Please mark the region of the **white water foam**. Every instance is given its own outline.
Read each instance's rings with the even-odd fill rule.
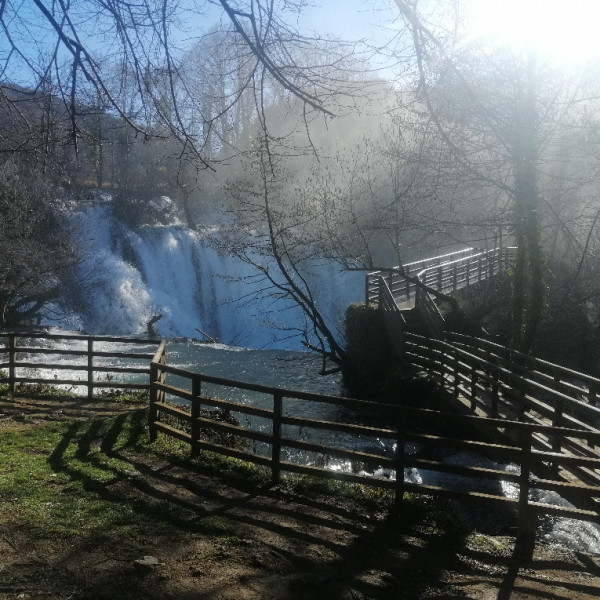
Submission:
[[[82,224],[79,231],[80,243],[86,248],[87,259],[80,265],[80,277],[85,290],[77,298],[67,298],[67,321],[70,326],[90,333],[123,335],[144,334],[149,320],[154,316],[162,315],[155,325],[158,335],[168,338],[181,337],[203,339],[203,332],[227,345],[255,348],[302,349],[300,336],[289,333],[304,329],[304,317],[299,308],[287,299],[276,300],[265,290],[267,286],[253,267],[232,256],[218,253],[200,234],[180,224],[147,226],[133,230],[115,219],[111,202],[104,202],[81,208],[74,217]],[[364,273],[344,272],[334,261],[320,261],[306,274],[311,283],[316,302],[332,329],[339,333],[345,310],[350,303],[362,300],[364,289]]]

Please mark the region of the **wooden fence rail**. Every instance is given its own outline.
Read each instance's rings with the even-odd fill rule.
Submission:
[[[80,386],[87,387],[88,400],[92,398],[96,388],[148,390],[150,386],[148,378],[150,374],[149,362],[154,356],[154,352],[135,352],[122,350],[123,346],[149,346],[153,349],[159,343],[155,340],[106,336],[90,336],[71,334],[0,332],[0,342],[4,341],[4,345],[0,347],[0,369],[7,370],[8,377],[4,381],[10,386],[10,390],[13,395],[17,384],[38,384]],[[42,376],[41,371],[82,371],[82,378],[61,378],[57,372],[52,377]],[[140,382],[124,381],[117,379],[122,375],[126,376],[135,375],[144,376]],[[43,362],[46,355],[55,358],[55,362]],[[69,347],[58,347],[58,342]],[[52,343],[44,345],[47,340]],[[116,365],[119,360],[122,364]]]
[[[340,480],[394,490],[398,504],[406,492],[482,502],[516,510],[520,534],[530,535],[535,514],[542,513],[599,522],[600,484],[585,484],[564,479],[564,473],[575,469],[600,470],[600,457],[588,454],[576,455],[562,451],[569,443],[591,448],[600,443],[600,431],[514,420],[415,408],[287,390],[204,375],[169,366],[159,351],[152,362],[151,403],[149,418],[150,435],[153,440],[161,433],[189,444],[193,456],[203,449],[268,467],[275,482],[283,471]],[[441,448],[484,455],[518,467],[512,472],[493,464],[483,467],[445,462],[438,457]],[[444,473],[469,480],[458,480],[458,485],[426,483],[376,474],[378,469],[401,473],[414,467],[425,473]],[[206,394],[203,390],[208,384],[225,388],[235,388],[264,394],[264,406],[229,401]],[[574,506],[540,503],[530,495],[541,489],[558,491],[573,502]],[[315,408],[303,414],[322,414],[322,418],[300,417],[294,409],[298,401],[311,403]],[[332,458],[346,461],[354,466],[352,470],[329,469],[322,465]],[[482,441],[480,431],[484,430],[491,435],[500,429],[506,434],[502,443]],[[439,350],[426,356],[440,372],[448,367]],[[537,447],[535,439],[559,440],[561,451]],[[507,497],[500,491],[499,482],[510,482],[519,490],[515,497]],[[238,423],[223,422],[212,413],[216,408],[238,417]],[[368,449],[372,440],[388,441],[387,452],[379,453]],[[364,425],[356,422],[356,414],[377,415],[376,424]],[[226,444],[215,441],[206,431],[216,432],[240,443]],[[462,435],[453,437],[446,432],[459,430]],[[321,432],[327,432],[327,442],[319,439]],[[305,459],[307,454],[315,457],[311,465]],[[178,386],[167,382],[167,378],[177,380]],[[352,411],[351,421],[342,417]],[[315,434],[307,439],[304,435],[309,431]],[[249,420],[245,427],[240,423],[243,419]],[[456,356],[449,363],[456,367]]]
[[[597,395],[600,384],[599,379],[515,351],[489,341],[458,334],[448,334],[445,340],[437,340],[408,333],[404,336],[406,349],[405,360],[437,377],[441,384],[452,391],[456,399],[455,406],[462,406],[474,414],[486,417],[502,418],[593,432],[600,430],[600,412]],[[547,436],[536,432],[532,439],[533,445],[541,450],[583,457],[600,458],[600,449],[591,440],[585,441],[559,436]],[[583,482],[600,484],[600,472],[575,463],[563,469],[562,478],[576,478]],[[558,465],[553,462],[553,468],[558,471]]]

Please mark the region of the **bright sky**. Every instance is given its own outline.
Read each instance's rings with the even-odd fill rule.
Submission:
[[[533,49],[538,53],[564,65],[580,63],[600,56],[600,0],[467,0],[465,8],[471,19],[470,31],[475,38],[485,37],[500,44],[508,44],[516,50]]]

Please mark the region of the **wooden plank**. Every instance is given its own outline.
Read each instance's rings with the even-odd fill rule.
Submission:
[[[271,458],[244,451],[201,440],[199,440],[194,442],[198,447],[201,450],[212,452],[227,456],[262,466],[271,467]]]
[[[458,475],[475,478],[482,478],[487,480],[508,481],[512,481],[517,482],[519,477],[518,474],[499,469],[494,469],[481,467],[460,465],[426,459],[414,458],[408,455],[405,459],[405,465],[408,467],[416,467],[421,469]]]
[[[67,379],[16,377],[14,381],[21,384],[39,384],[58,385],[81,386],[88,386],[87,381],[82,379]],[[132,389],[149,389],[150,384],[141,382],[137,383],[133,382],[105,381],[101,381],[92,383],[93,388],[109,388]]]
[[[585,509],[581,509],[574,507],[551,505],[535,502],[530,502],[530,508],[541,514],[558,516],[580,520],[589,521],[600,523],[600,514],[596,511]]]
[[[163,433],[187,443],[191,443],[191,435],[187,433],[177,429],[169,425],[159,421],[155,421],[152,425],[157,430]]]
[[[59,370],[88,371],[88,364],[49,363],[19,361],[15,363],[15,368],[25,368],[42,370]],[[127,367],[99,366],[97,365],[92,368],[94,372],[116,373],[135,374],[149,374],[150,372],[149,367]]]
[[[154,405],[157,412],[160,413],[165,413],[183,420],[187,422],[191,422],[192,418],[191,413],[175,406],[174,405],[160,402],[156,402]]]
[[[269,444],[272,444],[273,439],[271,434],[246,428],[236,425],[202,417],[198,417],[197,421],[199,424],[211,429],[232,435],[239,436],[247,439],[251,439]]]
[[[223,400],[205,396],[195,397],[192,393],[177,387],[168,384],[160,383],[156,383],[156,389],[165,393],[191,402],[197,400],[204,405],[231,411],[269,419],[272,419],[273,412],[269,409],[261,408],[227,400]]]
[[[531,488],[542,489],[560,492],[566,490],[571,490],[582,493],[585,492],[588,496],[600,498],[600,483],[597,485],[591,485],[583,483],[579,481],[564,481],[534,478],[531,482]]]
[[[8,332],[0,334],[0,337],[14,334],[23,339],[46,339],[55,340],[59,339],[68,340],[76,340],[87,341],[89,338],[95,341],[147,345],[155,345],[159,342],[151,339],[130,337],[110,336],[91,336],[83,334],[66,334],[68,333],[55,334],[44,332],[31,332],[23,333]]]
[[[283,437],[281,440],[282,446],[315,453],[323,454],[329,457],[377,465],[392,468],[395,466],[395,459],[391,457],[366,452],[358,450],[354,450],[331,445],[292,439]]]
[[[354,424],[312,419],[302,417],[282,416],[282,424],[322,430],[328,430],[340,433],[347,433],[355,435],[373,437],[378,437],[386,439],[395,439],[396,432],[394,430]]]

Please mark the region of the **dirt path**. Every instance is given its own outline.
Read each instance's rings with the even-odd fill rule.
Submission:
[[[118,458],[128,462],[127,476],[109,482],[97,493],[112,502],[124,504],[140,514],[151,510],[163,516],[160,528],[132,529],[127,540],[117,538],[107,529],[90,536],[55,538],[32,534],[17,521],[0,524],[0,598],[98,599],[261,600],[468,598],[482,600],[530,600],[544,598],[588,600],[600,598],[600,557],[537,545],[531,557],[521,557],[511,537],[495,537],[441,530],[434,522],[413,524],[409,514],[395,520],[355,500],[292,493],[284,487],[260,487],[236,478],[197,472],[129,451]],[[89,419],[115,412],[115,405],[19,401],[15,404],[0,401],[0,437],[6,429],[34,426],[41,422],[71,418]],[[0,474],[0,502],[11,501],[2,495]]]

